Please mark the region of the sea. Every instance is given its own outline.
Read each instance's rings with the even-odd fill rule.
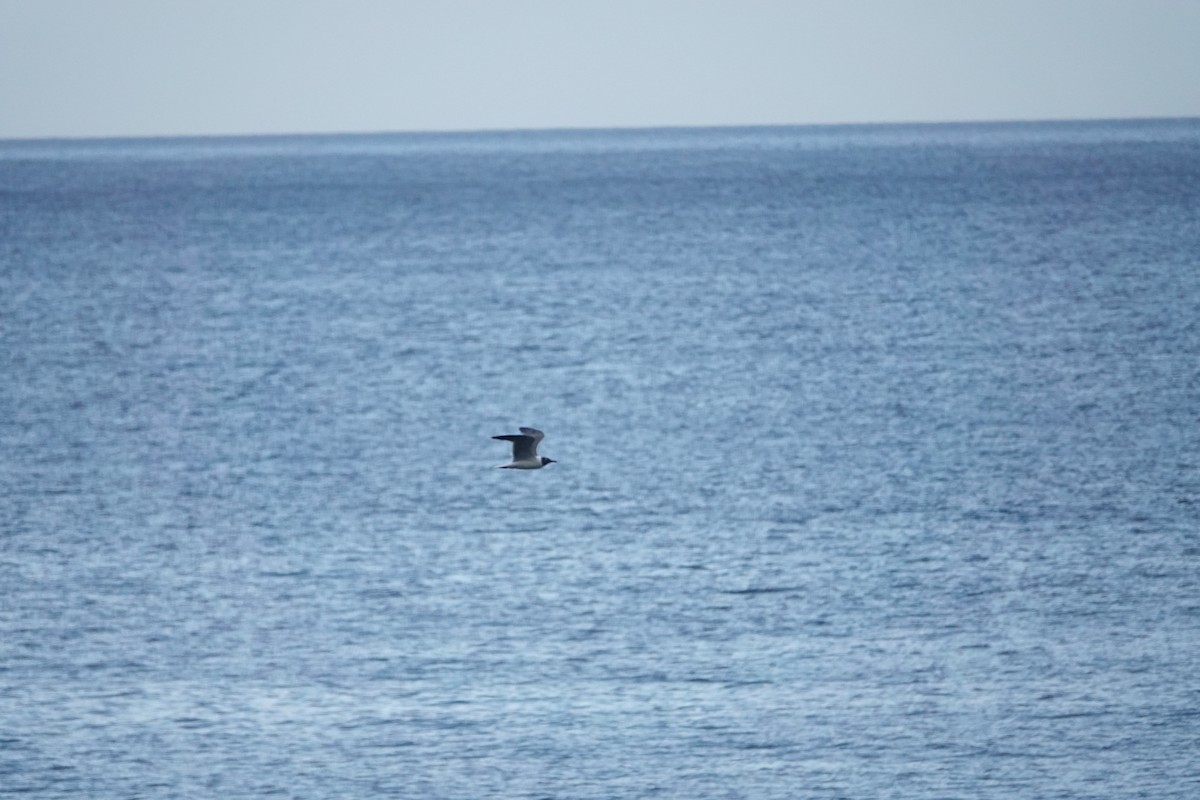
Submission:
[[[1188,799],[1200,796],[1200,119],[1124,121],[20,141],[0,141],[0,798],[596,799]],[[545,430],[543,470],[501,470],[519,425]]]

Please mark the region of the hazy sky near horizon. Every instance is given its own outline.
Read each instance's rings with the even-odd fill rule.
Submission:
[[[1200,116],[1200,0],[492,0],[17,0],[0,0],[0,138],[595,127],[727,125]]]

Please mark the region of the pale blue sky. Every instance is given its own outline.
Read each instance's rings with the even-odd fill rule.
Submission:
[[[1200,116],[1200,0],[449,0],[0,0],[0,138],[26,137],[655,126]]]

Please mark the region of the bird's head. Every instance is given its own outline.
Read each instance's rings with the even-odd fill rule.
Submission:
[[[546,457],[541,457],[541,461],[543,466],[547,465],[551,463],[558,463],[553,459]]]

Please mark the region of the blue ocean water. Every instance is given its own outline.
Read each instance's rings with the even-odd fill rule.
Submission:
[[[0,797],[48,798],[266,797],[565,798],[1195,798],[1200,783],[1200,121],[1172,121],[37,142],[0,143]],[[546,430],[542,452],[560,462],[532,473],[496,469],[518,424]]]

